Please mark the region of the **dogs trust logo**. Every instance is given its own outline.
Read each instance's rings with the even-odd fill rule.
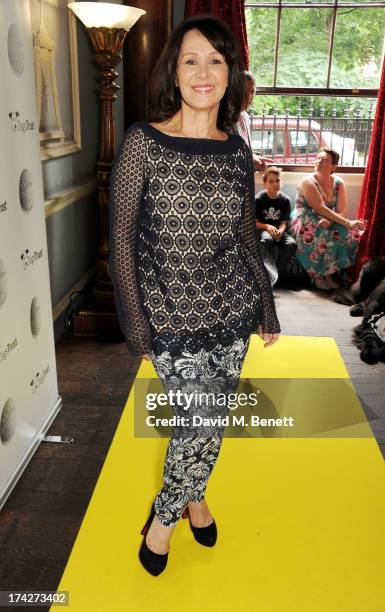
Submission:
[[[32,393],[35,394],[38,389],[44,382],[49,372],[49,365],[47,365],[47,366],[43,371],[42,373],[38,372],[36,374],[33,378],[30,383],[30,385],[32,389]]]
[[[17,337],[15,337],[13,341],[8,343],[6,347],[3,348],[0,344],[0,364],[6,360],[12,350],[13,350],[17,347],[18,343]]]
[[[29,267],[33,265],[36,261],[42,257],[43,257],[43,249],[40,249],[40,251],[36,251],[36,249],[31,255],[28,248],[21,254],[21,258],[24,271],[25,270]]]
[[[13,133],[18,132],[25,133],[29,131],[33,131],[35,128],[35,122],[27,119],[23,121],[20,117],[20,115],[18,111],[8,113],[11,124],[11,130]]]

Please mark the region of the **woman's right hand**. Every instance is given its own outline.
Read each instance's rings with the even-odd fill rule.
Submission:
[[[352,229],[360,231],[364,231],[366,226],[366,222],[362,220],[358,219],[354,220],[348,220],[347,227],[350,229]]]
[[[151,359],[149,355],[147,354],[143,354],[142,357],[142,359],[144,359],[148,361],[151,361]]]

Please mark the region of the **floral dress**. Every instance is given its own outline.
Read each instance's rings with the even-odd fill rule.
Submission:
[[[329,228],[317,227],[320,217],[306,200],[303,194],[297,192],[295,202],[295,208],[292,214],[291,225],[291,231],[295,238],[298,246],[296,253],[297,258],[302,266],[311,277],[317,275],[329,275],[354,265],[359,239],[359,233],[355,230],[351,230],[340,224],[332,223]],[[339,191],[342,181],[339,177],[335,176],[333,196],[331,202],[323,202],[327,207],[337,213],[337,208]],[[318,189],[320,189],[318,182],[312,177]]]

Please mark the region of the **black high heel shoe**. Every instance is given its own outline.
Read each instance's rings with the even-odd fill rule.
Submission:
[[[189,518],[189,523],[195,539],[197,542],[205,546],[211,547],[215,545],[217,538],[217,529],[216,524],[214,518],[212,523],[207,526],[203,527],[196,527],[192,525],[188,508],[187,506],[182,514],[182,518]]]
[[[146,543],[146,536],[155,514],[155,501],[152,506],[150,515],[141,532],[144,536],[141,547],[139,551],[139,558],[142,564],[147,571],[154,576],[159,575],[166,567],[168,559],[168,553],[162,554],[157,554],[149,549]]]

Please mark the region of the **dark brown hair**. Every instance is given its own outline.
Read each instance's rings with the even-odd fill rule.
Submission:
[[[337,165],[339,161],[340,157],[340,154],[335,150],[329,147],[323,147],[320,149],[320,153],[321,151],[325,152],[331,156],[333,165]]]
[[[164,121],[172,117],[181,107],[181,98],[179,90],[176,85],[176,75],[177,63],[183,39],[186,33],[191,30],[198,30],[225,59],[228,67],[229,75],[228,87],[221,101],[218,114],[217,127],[225,131],[230,131],[237,122],[242,106],[244,91],[244,77],[242,73],[244,68],[241,56],[230,29],[221,20],[209,15],[202,15],[184,20],[174,31],[168,41],[151,75],[149,90],[149,108],[151,121]]]

